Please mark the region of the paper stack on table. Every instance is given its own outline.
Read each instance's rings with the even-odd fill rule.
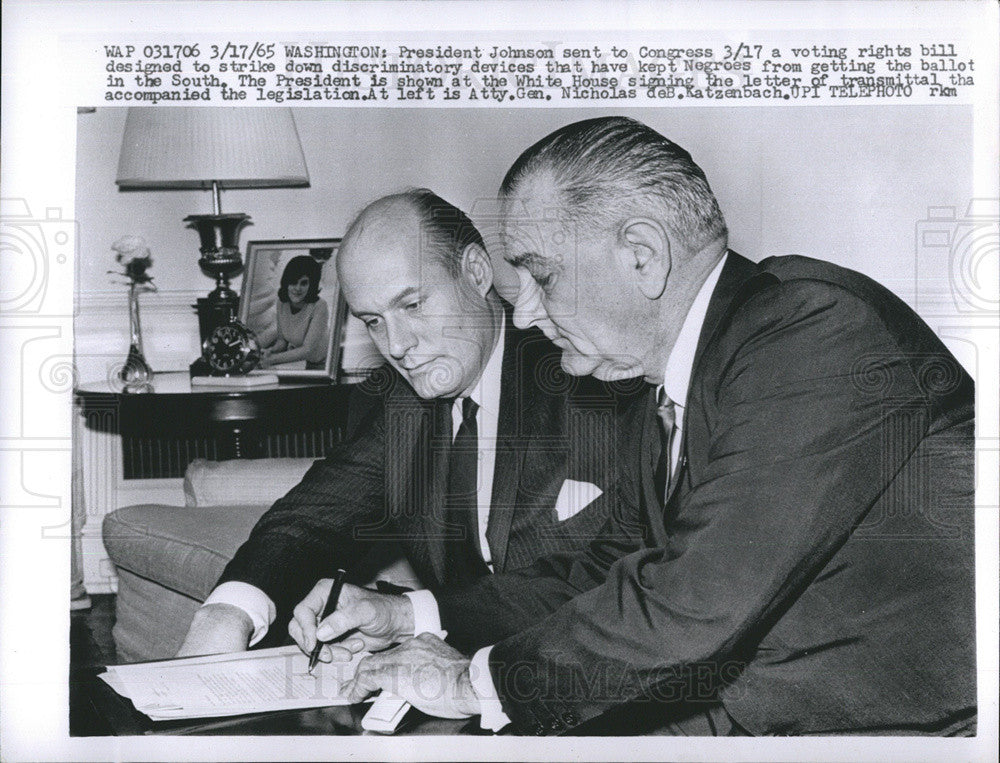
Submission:
[[[131,700],[137,709],[155,720],[224,716],[290,709],[349,704],[341,695],[341,686],[353,677],[357,664],[368,652],[357,653],[350,662],[319,663],[312,674],[308,674],[308,657],[294,645],[270,649],[109,667],[100,677],[119,694]]]

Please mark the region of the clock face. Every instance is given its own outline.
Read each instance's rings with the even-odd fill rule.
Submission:
[[[229,324],[220,326],[213,330],[203,345],[203,356],[214,372],[225,375],[246,373],[256,367],[260,359],[260,348],[255,336],[247,327],[236,321]]]

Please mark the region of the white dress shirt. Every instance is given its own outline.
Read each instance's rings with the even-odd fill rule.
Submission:
[[[677,468],[680,456],[684,415],[687,393],[694,364],[696,351],[710,301],[727,258],[724,256],[712,271],[699,290],[686,316],[666,363],[663,383],[656,390],[663,389],[675,405],[677,430],[673,439],[670,457],[671,473]],[[495,689],[489,667],[490,646],[476,651],[470,666],[470,681],[481,705],[481,728],[497,731],[510,723],[509,717],[504,713]],[[435,610],[436,624],[440,631],[440,616]]]
[[[492,496],[501,383],[505,326],[501,319],[499,334],[492,352],[480,378],[469,395],[477,404],[478,455],[477,488],[479,540],[485,563],[492,571],[492,560],[486,533]],[[276,608],[272,600],[260,589],[248,583],[237,581],[228,581],[215,588],[203,604],[226,603],[237,607],[247,613],[253,624],[253,631],[249,644],[254,645],[265,636],[276,615]],[[432,595],[424,590],[408,594],[413,601],[415,613],[421,613],[415,633],[440,631],[440,621],[437,605]],[[462,421],[462,398],[457,398],[452,409],[453,439]]]

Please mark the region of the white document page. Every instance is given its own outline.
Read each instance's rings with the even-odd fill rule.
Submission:
[[[319,663],[311,675],[308,671],[308,657],[294,645],[250,652],[110,667],[101,677],[120,694],[130,699],[137,709],[155,719],[220,716],[287,709],[349,704],[340,694],[341,686],[352,678],[357,664],[367,653],[356,654],[350,662]]]

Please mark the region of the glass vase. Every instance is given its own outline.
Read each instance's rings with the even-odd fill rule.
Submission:
[[[130,346],[127,358],[124,365],[119,373],[119,379],[124,383],[127,390],[142,391],[148,389],[154,374],[144,356],[138,297],[141,287],[135,283],[131,283],[129,291],[129,312]]]

